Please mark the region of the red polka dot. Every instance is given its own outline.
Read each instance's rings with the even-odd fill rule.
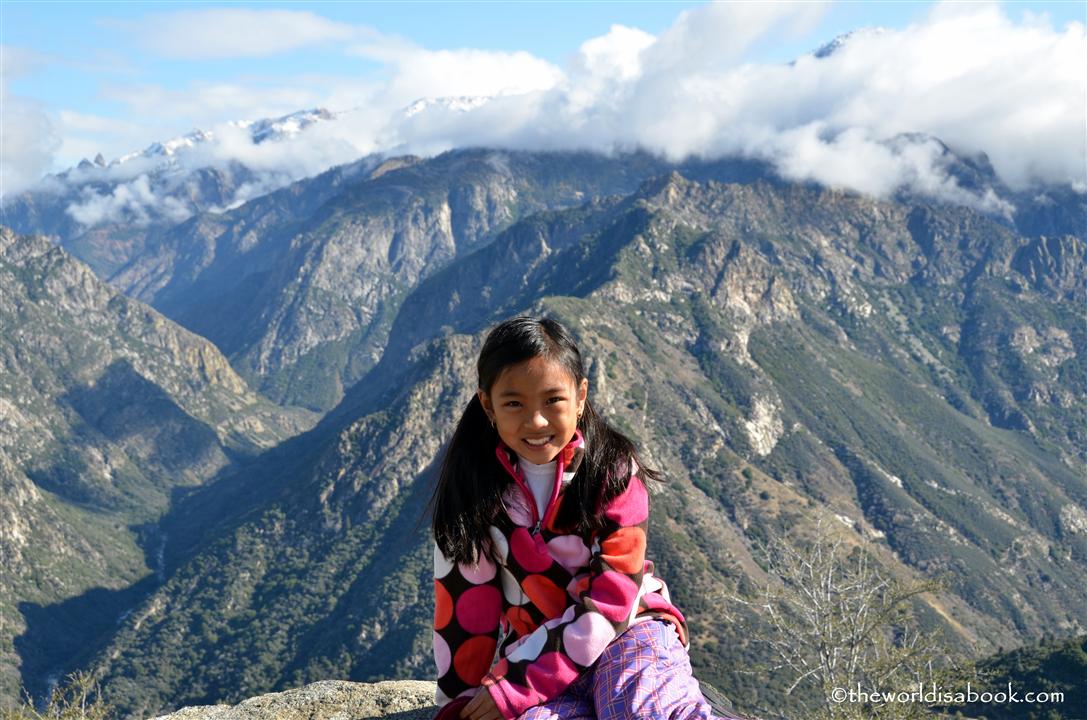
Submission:
[[[561,693],[577,678],[579,670],[567,657],[557,652],[550,652],[542,655],[526,669],[526,681],[538,692],[545,697],[552,697]]]
[[[456,673],[462,681],[469,685],[478,686],[482,678],[490,668],[497,644],[496,639],[488,636],[475,636],[462,643],[456,652],[453,661],[454,668]]]
[[[441,629],[447,626],[453,615],[453,602],[450,594],[438,580],[435,580],[435,603],[434,624],[436,629]]]
[[[628,617],[633,606],[639,588],[630,577],[617,572],[607,571],[595,579],[592,584],[591,600],[597,611],[613,622],[620,622]]]
[[[621,528],[604,539],[601,544],[601,555],[603,560],[614,569],[627,574],[634,574],[642,571],[644,567],[646,548],[646,537],[644,532],[639,526]]]
[[[553,561],[546,545],[541,537],[532,535],[524,528],[516,528],[510,538],[510,545],[513,556],[519,565],[527,571],[533,573],[545,571],[550,567]]]
[[[522,584],[523,589],[535,606],[548,618],[560,617],[566,606],[566,593],[548,578],[542,575],[529,575]]]
[[[535,630],[537,626],[527,610],[518,606],[512,606],[506,611],[506,616],[510,625],[513,629],[517,636],[524,636],[529,634]]]
[[[460,595],[456,603],[456,620],[464,630],[476,634],[493,632],[498,626],[499,617],[501,613],[501,595],[498,589],[490,585],[481,585],[469,589]]]

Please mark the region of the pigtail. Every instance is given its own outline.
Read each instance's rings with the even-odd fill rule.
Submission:
[[[435,489],[430,502],[433,536],[439,548],[446,557],[456,561],[471,564],[477,560],[489,539],[488,530],[501,506],[501,493],[507,482],[502,482],[504,473],[495,455],[498,435],[492,426],[477,395],[473,395],[462,415],[446,448]]]

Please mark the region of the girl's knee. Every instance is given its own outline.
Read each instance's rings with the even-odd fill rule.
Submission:
[[[654,621],[640,622],[631,626],[614,640],[605,650],[604,654],[610,660],[625,662],[635,659],[643,661],[662,661],[667,662],[686,657],[686,651],[671,624],[665,621]]]
[[[669,718],[680,720],[712,717],[692,673],[687,653],[671,624],[663,622],[645,622],[632,627],[609,646],[596,668],[594,692],[598,716],[602,720],[617,718]]]

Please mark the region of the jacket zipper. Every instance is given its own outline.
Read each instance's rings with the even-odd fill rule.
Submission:
[[[532,508],[534,526],[531,532],[535,535],[539,534],[542,524],[542,518],[546,517],[557,497],[561,484],[561,479],[566,466],[562,460],[562,452],[557,456],[556,475],[550,499],[542,514],[539,509],[535,499],[524,480],[522,471],[520,467],[514,468],[510,462],[504,450],[500,446],[497,451],[500,462],[506,470],[514,479]]]

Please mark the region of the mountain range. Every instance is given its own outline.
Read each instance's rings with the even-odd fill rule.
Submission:
[[[111,701],[132,717],[336,678],[361,680],[430,676],[430,548],[425,513],[442,445],[472,391],[474,357],[489,326],[520,311],[553,315],[574,330],[589,358],[591,398],[635,442],[667,481],[654,488],[649,552],[690,620],[695,671],[744,707],[789,711],[785,677],[756,678],[758,616],[722,623],[719,602],[765,578],[755,547],[772,534],[810,531],[824,517],[864,544],[899,578],[943,578],[946,587],[917,605],[924,623],[975,655],[1039,637],[1083,633],[1087,619],[1087,244],[1083,195],[1070,188],[1004,189],[983,158],[961,158],[946,149],[961,187],[994,189],[1015,212],[991,214],[905,193],[884,200],[781,180],[759,163],[738,160],[670,162],[651,156],[463,150],[432,157],[365,158],[218,212],[202,212],[139,237],[105,229],[81,263],[88,244],[3,233],[3,445],[4,583],[15,589],[4,647],[4,694],[11,697],[20,681],[39,694],[58,671],[93,667]],[[24,212],[18,231],[49,233]]]

